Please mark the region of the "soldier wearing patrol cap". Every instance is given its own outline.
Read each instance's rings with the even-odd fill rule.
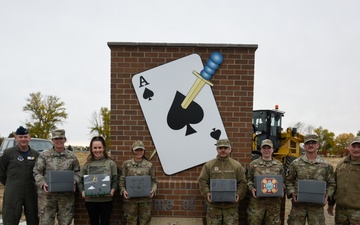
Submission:
[[[209,161],[205,163],[200,174],[198,178],[200,193],[206,198],[207,202],[207,214],[206,216],[207,224],[211,224],[215,225],[220,224],[228,225],[239,224],[239,218],[238,211],[239,201],[245,197],[246,193],[246,184],[245,171],[243,167],[239,162],[235,160],[230,157],[231,147],[230,141],[227,139],[221,139],[217,141],[216,148],[218,154],[216,158]],[[210,179],[236,179],[237,183],[236,199],[235,202],[211,202],[210,183]]]
[[[257,225],[265,223],[270,225],[280,225],[281,223],[280,213],[281,203],[281,197],[258,197],[256,192],[255,183],[255,176],[262,175],[282,175],[285,181],[285,175],[282,163],[276,159],[272,158],[272,154],[274,150],[272,141],[269,139],[264,139],[261,144],[261,157],[251,162],[247,174],[247,184],[248,188],[252,195],[249,205],[247,209],[248,217],[248,225]],[[285,190],[278,190],[282,192]]]
[[[31,148],[29,144],[31,138],[27,129],[21,126],[16,130],[15,139],[18,142],[16,146],[5,150],[3,155],[0,158],[0,181],[5,187],[3,198],[3,206],[2,217],[4,225],[13,225],[19,223],[23,209],[26,217],[26,221],[28,225],[37,225],[39,222],[37,214],[38,213],[37,204],[37,190],[32,172],[35,162],[39,155],[37,151]]]
[[[131,150],[135,156],[133,158],[124,162],[121,168],[120,185],[120,193],[124,198],[124,202],[123,209],[127,224],[128,225],[146,225],[150,224],[151,217],[152,199],[157,189],[157,179],[155,174],[155,170],[151,162],[146,159],[145,154],[145,147],[143,142],[139,140],[135,140],[132,145]],[[126,176],[143,176],[148,174],[151,178],[151,191],[148,196],[144,197],[137,197],[129,198],[128,193],[126,189]]]
[[[335,173],[335,178],[337,186],[334,196],[334,201],[330,201],[329,204],[328,213],[333,216],[333,208],[336,202],[335,217],[335,224],[343,224],[356,225],[360,224],[360,192],[359,194],[360,186],[360,143],[360,136],[352,138],[348,147],[350,154],[338,162]]]
[[[39,189],[38,196],[38,206],[40,225],[54,225],[56,216],[59,225],[67,225],[71,224],[74,217],[75,196],[73,192],[48,192],[48,186],[46,176],[47,172],[57,170],[74,170],[74,191],[76,187],[75,184],[80,182],[80,167],[79,162],[73,152],[65,149],[66,136],[65,135],[65,130],[61,129],[52,130],[52,136],[53,148],[43,151],[40,155],[34,167],[34,176]]]
[[[304,137],[304,142],[305,154],[299,158],[295,159],[289,166],[289,174],[286,180],[287,197],[292,199],[292,207],[287,221],[289,225],[300,224],[305,224],[306,219],[309,225],[316,224],[325,225],[324,209],[322,208],[329,198],[332,198],[336,186],[334,176],[333,166],[317,154],[319,147],[318,136],[314,134],[309,134]],[[326,181],[326,195],[324,204],[297,202],[297,186],[298,180],[309,180]]]

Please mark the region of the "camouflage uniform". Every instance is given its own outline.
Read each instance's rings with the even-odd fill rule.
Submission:
[[[262,224],[263,219],[266,224],[273,225],[277,225],[281,224],[280,212],[281,204],[281,197],[259,197],[255,198],[251,196],[249,205],[247,210],[248,216],[248,223],[251,225],[257,225]],[[281,162],[275,159],[270,161],[266,161],[261,158],[258,158],[250,163],[250,167],[247,173],[247,182],[248,188],[250,192],[254,189],[256,189],[255,184],[255,176],[260,175],[283,175],[285,181],[284,171],[283,166]]]
[[[233,159],[228,155],[225,157],[220,157],[219,155],[214,159],[209,161],[204,165],[200,174],[198,178],[200,193],[207,199],[207,195],[210,191],[210,179],[237,179],[237,193],[239,196],[239,200],[243,199],[246,194],[246,184],[245,171],[241,164],[237,161]],[[230,225],[239,224],[239,219],[238,210],[239,202],[207,202],[207,213],[206,217],[207,221],[207,225],[215,225],[219,224]],[[217,143],[217,147],[230,147],[230,142],[226,139],[220,139]]]
[[[50,192],[46,193],[43,189],[43,185],[47,183],[46,178],[46,174],[48,171],[61,170],[74,170],[74,179],[78,184],[80,180],[80,166],[78,161],[76,157],[73,152],[66,150],[60,153],[57,152],[52,148],[41,153],[35,165],[34,170],[34,175],[36,183],[38,187],[38,204],[40,224],[43,225],[53,225],[55,221],[55,216],[57,213],[57,218],[59,225],[67,225],[71,224],[74,216],[74,209],[75,199],[74,192]]]
[[[26,156],[17,146],[4,150],[4,154],[0,158],[0,178],[1,182],[5,187],[3,198],[3,221],[4,225],[9,224],[18,224],[20,220],[22,212],[23,206],[26,217],[26,221],[28,225],[38,225],[37,190],[32,172],[35,162],[39,155],[39,154],[36,150],[29,148],[28,154]]]
[[[335,203],[336,201],[335,220],[336,224],[350,224],[354,225],[360,224],[360,172],[360,160],[355,161],[351,161],[350,155],[341,160],[336,167],[335,176],[337,184],[337,189],[334,195]]]
[[[327,184],[326,189],[326,194],[331,198],[334,192],[336,184],[335,184],[333,167],[326,161],[319,156],[318,155],[314,161],[309,160],[305,154],[292,162],[289,167],[289,174],[286,180],[286,188],[289,199],[292,193],[297,193],[297,186],[298,180],[311,180],[326,181]],[[309,225],[317,224],[321,224],[325,225],[324,209],[322,204],[309,203],[297,202],[298,203],[292,202],[292,208],[287,221],[289,225],[305,224],[306,218]]]
[[[138,220],[140,225],[145,225],[150,224],[151,216],[152,203],[152,199],[148,197],[138,197],[134,198],[124,199],[124,203],[123,207],[125,218],[126,216],[127,225],[137,225]],[[152,183],[152,191],[156,192],[157,188],[157,180],[155,175],[155,171],[152,163],[145,159],[144,158],[141,162],[137,162],[133,159],[124,162],[121,168],[120,185],[120,191],[122,196],[126,188],[125,176],[139,176],[150,175]]]

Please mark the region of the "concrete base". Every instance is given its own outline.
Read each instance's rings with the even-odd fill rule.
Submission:
[[[203,221],[202,218],[184,218],[166,217],[152,217],[150,225],[203,225]]]

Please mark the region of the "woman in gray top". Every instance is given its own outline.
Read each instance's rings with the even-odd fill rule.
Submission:
[[[81,182],[80,189],[83,198],[85,198],[85,204],[89,217],[91,225],[106,225],[110,224],[110,219],[113,206],[112,198],[117,188],[118,179],[118,175],[116,163],[111,159],[106,150],[106,144],[104,138],[100,136],[96,136],[91,139],[90,146],[90,153],[85,164],[81,167],[81,176],[82,180],[91,184],[86,191],[84,182]],[[104,180],[108,182],[93,182],[98,179]],[[91,179],[90,180],[84,179],[84,175]]]

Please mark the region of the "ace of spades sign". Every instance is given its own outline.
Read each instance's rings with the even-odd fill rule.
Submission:
[[[215,145],[218,139],[228,138],[210,86],[206,84],[195,98],[186,109],[181,108],[181,104],[190,89],[197,78],[192,71],[200,72],[204,68],[200,56],[196,54],[187,56],[165,64],[137,74],[132,77],[132,83],[142,110],[164,172],[169,175],[194,167],[216,157],[217,153]]]

